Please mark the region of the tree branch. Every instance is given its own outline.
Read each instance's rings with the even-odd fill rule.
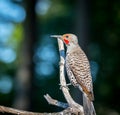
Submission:
[[[16,115],[71,115],[69,113],[70,109],[68,108],[60,112],[48,113],[43,113],[31,112],[20,110],[7,107],[3,106],[0,106],[0,114],[3,113],[3,114],[10,113]],[[74,114],[73,113],[73,115],[74,115]]]
[[[15,109],[3,106],[0,106],[0,112],[5,113],[9,113],[17,115],[46,115],[43,113],[37,113],[31,112],[20,110]]]
[[[44,95],[44,97],[47,101],[49,104],[57,106],[63,108],[68,108],[68,104],[66,103],[61,102],[50,97],[49,94],[45,94],[47,95]]]

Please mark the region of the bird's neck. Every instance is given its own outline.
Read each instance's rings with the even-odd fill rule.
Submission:
[[[71,44],[67,46],[67,53],[69,53],[73,52],[77,50],[80,50],[81,49],[79,45],[77,44]]]

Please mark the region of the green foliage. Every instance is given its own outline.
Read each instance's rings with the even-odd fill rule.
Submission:
[[[16,50],[19,49],[20,45],[21,47],[21,42],[23,41],[24,35],[23,37],[24,34],[23,29],[23,25],[21,24],[15,24],[14,26],[14,30],[10,38],[11,39],[9,39],[7,44],[16,49]]]

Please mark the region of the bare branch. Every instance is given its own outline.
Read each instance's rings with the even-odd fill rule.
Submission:
[[[20,110],[7,107],[3,106],[0,106],[0,115],[2,114],[6,115],[4,114],[9,113],[16,115],[70,115],[70,108],[68,108],[60,112],[48,113],[43,113],[31,112]],[[74,114],[73,113],[73,115],[74,115]]]
[[[15,109],[3,106],[0,106],[0,112],[5,113],[9,113],[19,115],[46,115],[43,113],[37,113],[31,112],[20,110]]]
[[[66,103],[61,102],[50,97],[49,94],[45,94],[47,95],[44,95],[44,97],[47,101],[49,104],[57,106],[63,108],[68,108],[68,104]]]

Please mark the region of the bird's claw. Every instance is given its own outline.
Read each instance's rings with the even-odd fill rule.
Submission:
[[[60,89],[64,88],[63,87],[68,89],[69,90],[68,86],[72,84],[70,83],[65,85],[58,84],[60,85]]]
[[[61,65],[65,65],[63,64],[65,63],[59,62],[60,67]]]

